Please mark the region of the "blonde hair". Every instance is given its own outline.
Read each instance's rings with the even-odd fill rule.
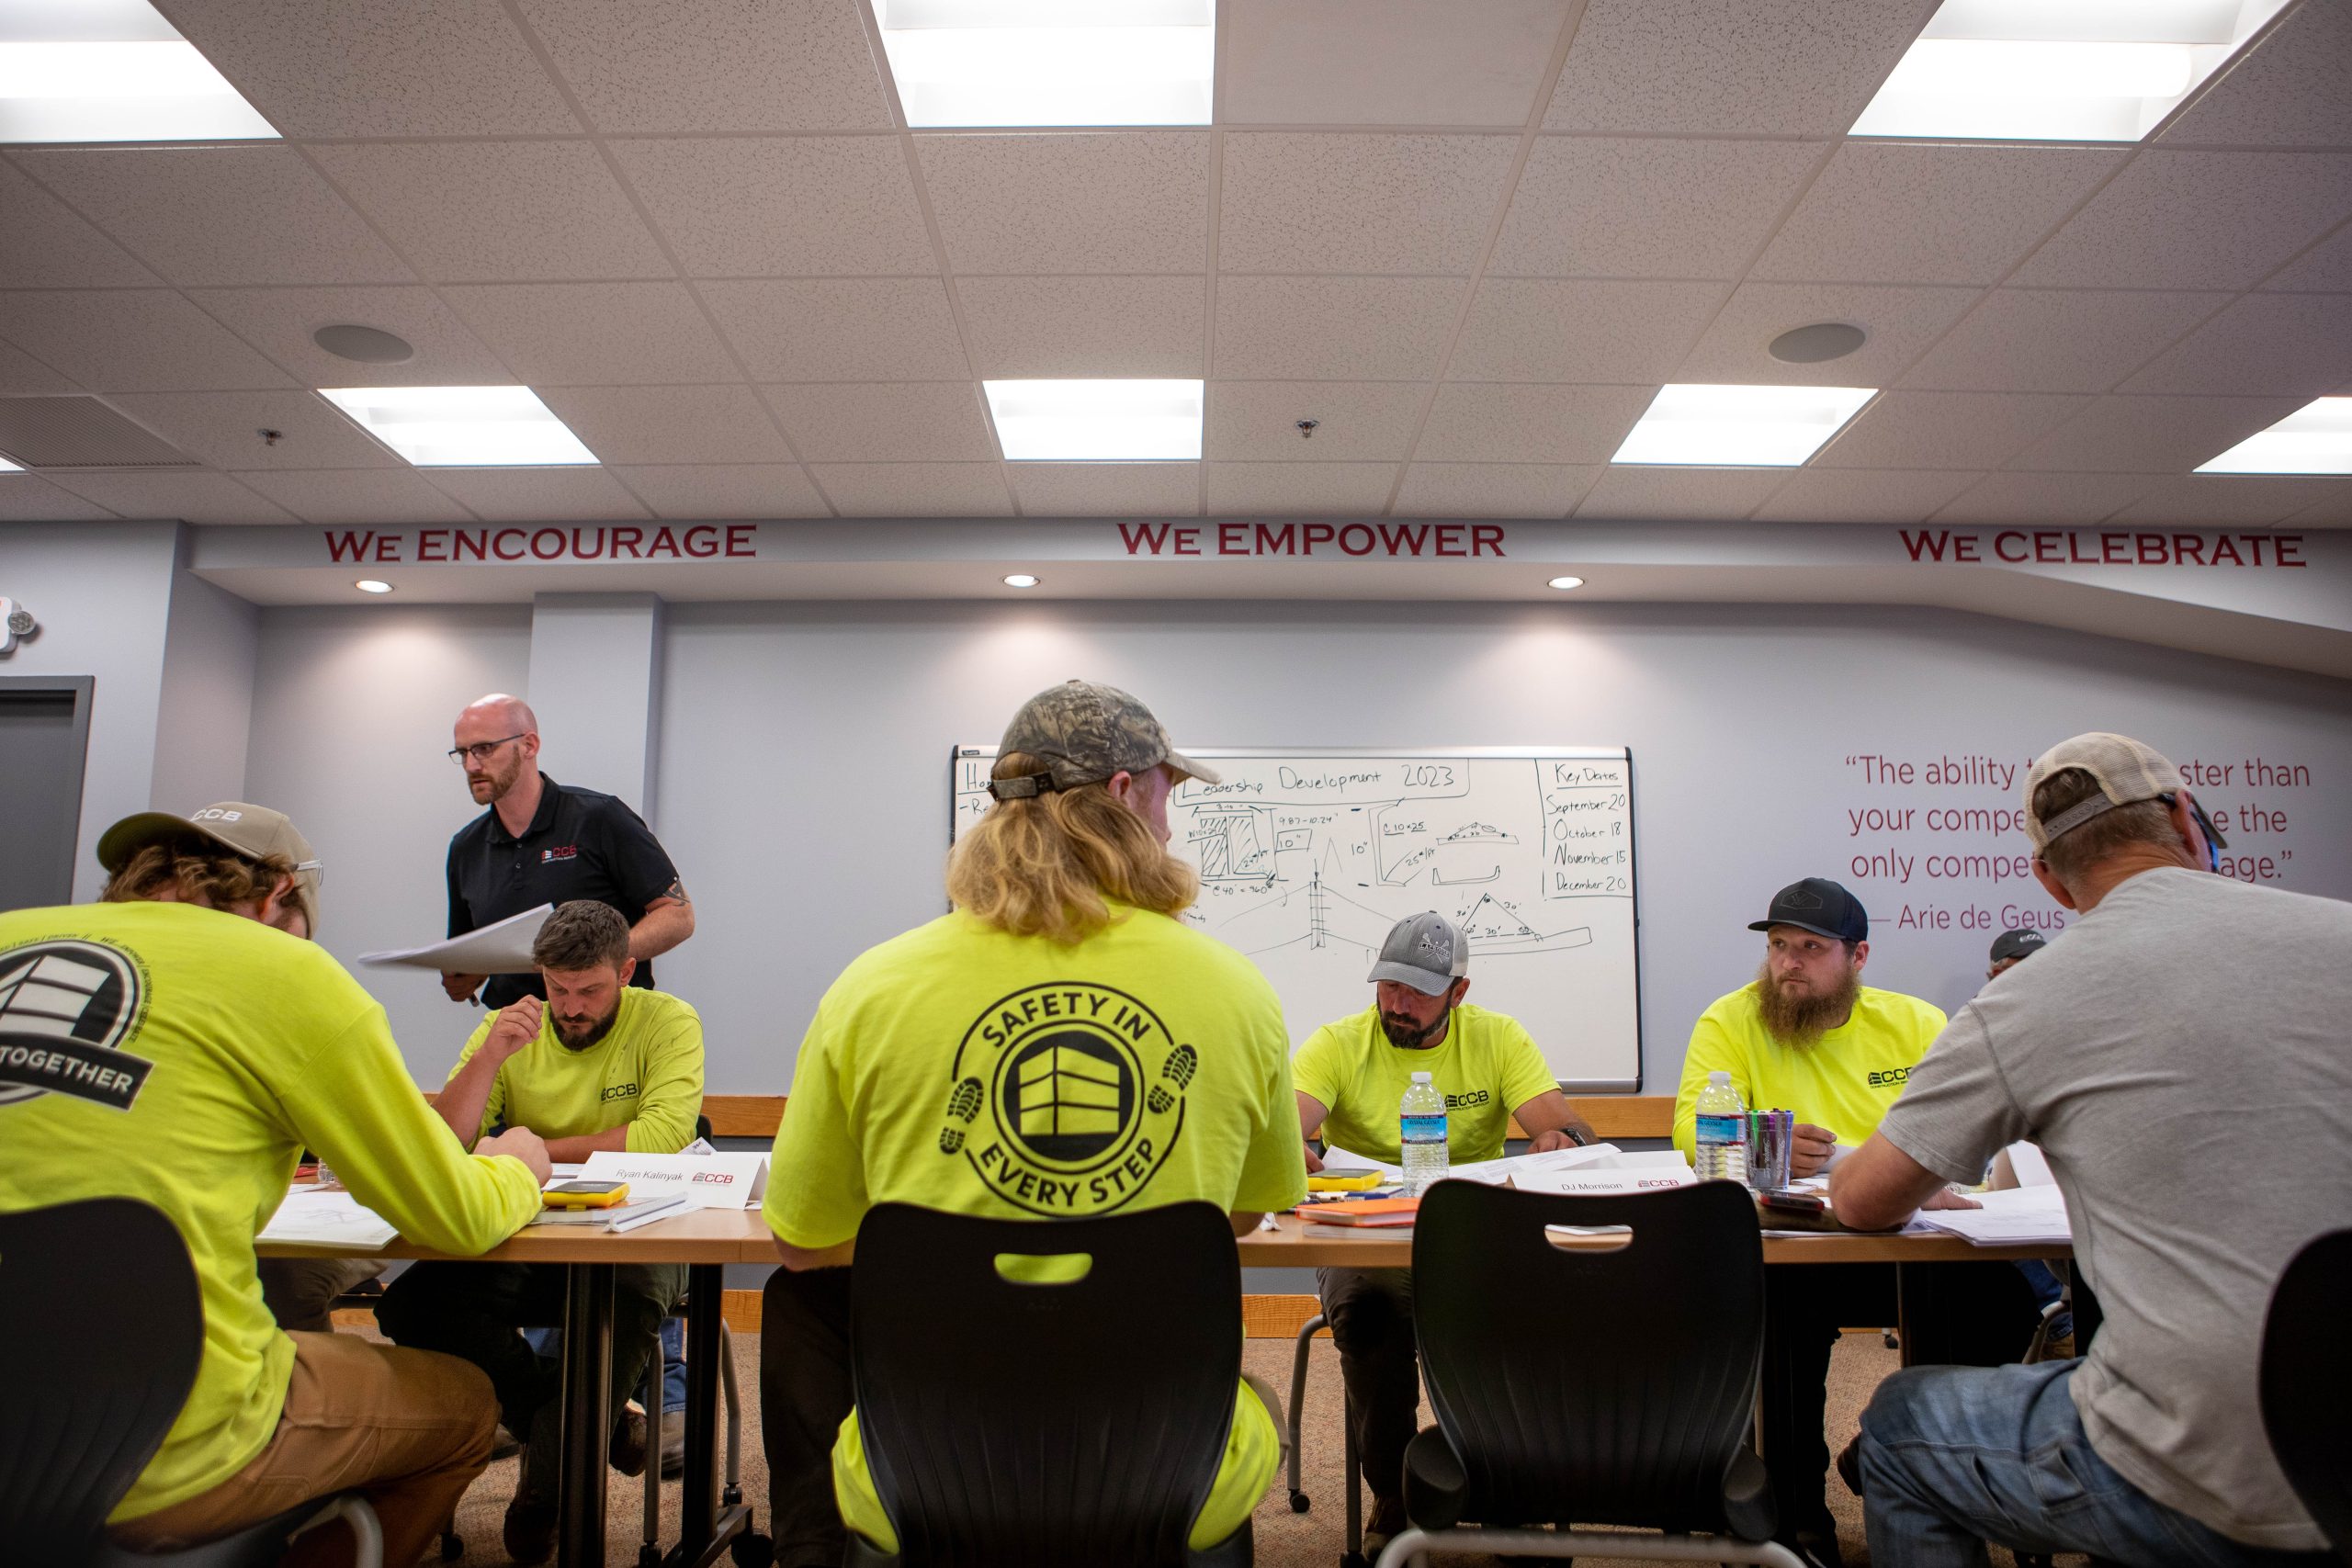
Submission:
[[[112,875],[100,895],[101,901],[124,902],[152,898],[169,886],[182,901],[208,903],[219,909],[265,900],[282,879],[298,874],[293,861],[279,853],[255,858],[242,855],[192,833],[181,839],[144,845]]]
[[[1103,783],[1000,802],[960,837],[950,858],[945,880],[954,905],[986,923],[1017,935],[1041,935],[1071,946],[1114,923],[1111,900],[1173,917],[1191,906],[1198,896],[1198,876],[1191,867],[1169,853],[1142,819],[1112,797]],[[991,774],[996,780],[1044,773],[1047,764],[1040,758],[1012,751],[999,756]]]

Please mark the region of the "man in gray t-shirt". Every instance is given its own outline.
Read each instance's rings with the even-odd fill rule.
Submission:
[[[2222,839],[2167,760],[2134,740],[2096,732],[2065,741],[2035,762],[2025,783],[2027,825],[2041,885],[2082,918],[2030,963],[1997,977],[1951,1020],[1871,1140],[1832,1174],[1832,1204],[1857,1229],[1895,1224],[1946,1181],[1973,1182],[1995,1151],[2019,1138],[2040,1144],[2066,1198],[2076,1259],[2107,1314],[2086,1359],[1988,1370],[1916,1368],[1887,1380],[1864,1416],[1860,1456],[1873,1561],[1884,1568],[1982,1568],[1987,1540],[2029,1552],[2075,1551],[2131,1562],[2252,1563],[2269,1551],[2324,1550],[2326,1543],[2284,1478],[2262,1432],[2256,1388],[2260,1337],[2270,1293],[2289,1259],[2313,1236],[2352,1223],[2352,906],[2212,876]]]

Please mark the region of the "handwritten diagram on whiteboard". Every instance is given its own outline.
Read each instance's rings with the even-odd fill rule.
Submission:
[[[1521,1019],[1569,1087],[1596,1090],[1636,1089],[1640,1064],[1630,760],[1624,748],[1528,748],[1444,752],[1191,750],[1224,775],[1219,785],[1188,780],[1170,801],[1170,848],[1199,868],[1203,892],[1188,920],[1253,958],[1279,990],[1295,1045],[1318,1026],[1372,1004],[1366,974],[1387,931],[1400,918],[1431,908],[1449,916],[1471,939],[1470,999]],[[954,759],[954,822],[958,832],[991,806],[985,788],[994,747],[957,747]]]

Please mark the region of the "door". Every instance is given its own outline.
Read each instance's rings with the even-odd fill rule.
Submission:
[[[7,827],[0,835],[0,910],[71,903],[85,771],[85,746],[94,682],[90,678],[0,678],[0,818]]]

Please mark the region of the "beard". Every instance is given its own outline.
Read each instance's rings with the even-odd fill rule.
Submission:
[[[469,775],[469,789],[479,790],[486,786],[489,794],[481,797],[477,804],[494,804],[511,791],[519,781],[524,760],[517,756],[511,759],[505,768],[488,768],[479,776]]]
[[[1843,1022],[1850,1014],[1860,989],[1859,971],[1849,966],[1835,988],[1820,995],[1806,991],[1789,992],[1773,980],[1769,961],[1758,969],[1755,987],[1759,997],[1761,1021],[1769,1033],[1780,1043],[1802,1049],[1812,1045],[1826,1032]]]
[[[1402,1015],[1385,1013],[1381,1015],[1382,1030],[1392,1046],[1404,1049],[1419,1049],[1444,1028],[1450,1017],[1450,1009],[1426,1026],[1419,1025]]]
[[[618,1005],[601,1018],[573,1021],[558,1017],[554,1021],[554,1033],[560,1043],[572,1052],[582,1052],[594,1046],[608,1034],[617,1020]]]

